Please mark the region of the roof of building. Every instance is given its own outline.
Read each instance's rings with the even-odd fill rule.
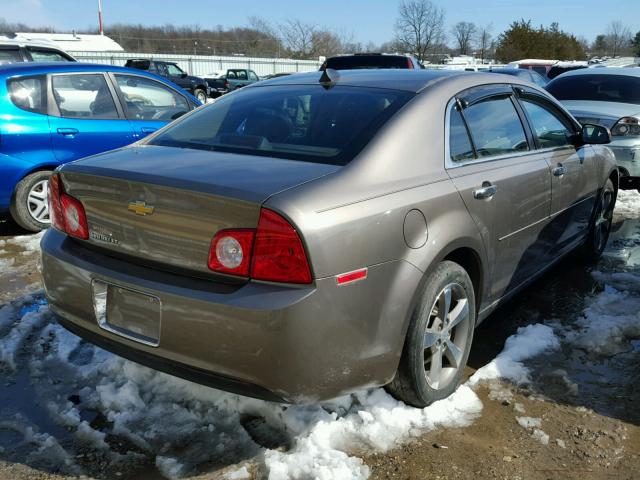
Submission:
[[[55,45],[64,50],[73,52],[88,51],[92,52],[101,51],[125,51],[120,45],[106,35],[81,34],[69,33],[71,34],[55,33],[39,33],[19,32],[15,34],[14,40],[20,40],[45,42]]]

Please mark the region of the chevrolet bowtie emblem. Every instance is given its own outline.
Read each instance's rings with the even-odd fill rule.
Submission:
[[[153,214],[155,207],[146,205],[146,202],[142,201],[137,201],[135,202],[130,202],[128,206],[128,210],[132,211],[138,215],[144,216]]]

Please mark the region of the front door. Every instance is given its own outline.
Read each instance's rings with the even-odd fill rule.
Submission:
[[[56,158],[61,162],[67,162],[98,153],[118,148],[130,144],[135,140],[133,129],[117,106],[111,89],[103,73],[69,73],[50,75],[50,90],[52,97],[49,110],[49,119],[52,145]]]
[[[597,182],[596,167],[591,147],[587,146],[576,147],[575,139],[579,128],[548,100],[532,90],[518,88],[520,102],[533,132],[536,147],[545,155],[551,171],[552,193],[551,221],[549,239],[553,246],[551,253],[557,256],[586,234],[596,198]]]
[[[543,231],[547,224],[551,206],[551,184],[549,168],[545,156],[534,151],[514,102],[510,88],[483,96],[482,89],[475,89],[471,97],[465,97],[464,92],[449,110],[449,156],[447,160],[448,172],[477,226],[485,244],[490,264],[491,293],[495,301],[528,279],[545,264],[548,253],[548,246],[543,240]]]
[[[140,139],[161,128],[168,123],[187,113],[192,107],[186,97],[167,85],[153,79],[137,75],[115,73],[111,75],[114,80],[124,107],[126,116],[132,125],[136,139]]]

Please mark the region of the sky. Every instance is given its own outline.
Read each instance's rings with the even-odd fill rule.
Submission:
[[[195,2],[181,2],[174,0],[102,0],[106,35],[110,23],[140,23],[146,25],[198,25],[205,28],[245,26],[249,16],[258,16],[276,24],[288,18],[296,18],[353,36],[353,40],[365,44],[370,41],[379,44],[392,39],[399,0],[244,0],[237,2],[222,0],[199,0]],[[458,21],[471,21],[479,25],[492,25],[494,37],[505,30],[513,20],[530,18],[535,26],[557,22],[562,30],[593,40],[597,34],[605,33],[608,23],[621,19],[634,33],[640,30],[640,0],[620,0],[604,2],[600,0],[455,0],[431,0],[446,11],[447,32]],[[0,16],[9,21],[20,22],[35,26],[53,26],[59,29],[70,30],[97,26],[97,0],[0,0]]]

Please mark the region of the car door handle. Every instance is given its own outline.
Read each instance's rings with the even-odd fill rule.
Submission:
[[[474,199],[484,200],[493,198],[492,197],[496,194],[497,190],[497,186],[493,185],[489,182],[483,182],[482,187],[472,191]]]
[[[79,130],[75,128],[57,128],[57,133],[64,136],[71,136],[71,137],[79,133]]]
[[[149,127],[142,127],[141,130],[142,133],[149,134],[154,132],[157,131],[157,128]]]
[[[565,174],[567,170],[566,169],[562,164],[558,164],[553,170],[553,175],[557,177],[561,177]]]

